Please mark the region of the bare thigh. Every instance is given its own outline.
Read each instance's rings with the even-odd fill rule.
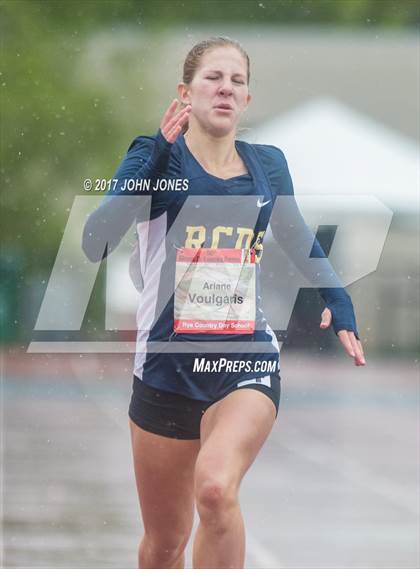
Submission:
[[[189,535],[192,529],[194,512],[194,471],[196,460],[200,447],[200,440],[182,440],[165,437],[148,432],[135,425],[130,419],[130,424],[134,466],[137,487],[145,532],[151,538],[176,542],[178,537]]]
[[[202,447],[196,464],[196,489],[200,492],[200,486],[214,483],[221,484],[232,496],[236,495],[243,476],[252,464],[274,425],[276,410],[271,400],[265,395],[255,390],[249,389],[241,389],[232,393],[213,405],[204,413],[201,423],[201,441]]]

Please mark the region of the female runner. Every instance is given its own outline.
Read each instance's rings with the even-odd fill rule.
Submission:
[[[192,530],[195,504],[200,518],[193,546],[193,569],[244,568],[245,532],[238,496],[240,484],[273,427],[280,400],[279,348],[261,310],[259,290],[259,264],[264,236],[276,196],[293,195],[293,188],[283,152],[273,146],[249,144],[235,140],[238,124],[250,101],[249,86],[249,58],[240,44],[228,38],[214,37],[195,45],[185,59],[183,81],[178,84],[178,95],[182,108],[178,111],[176,98],[169,106],[154,137],[140,136],[133,141],[114,178],[119,179],[115,194],[107,196],[85,225],[83,248],[90,259],[96,262],[112,251],[135,220],[140,247],[138,251],[143,286],[138,313],[138,335],[132,398],[129,410],[133,454],[138,493],[145,532],[139,547],[138,560],[140,569],[172,569],[184,567],[184,552]],[[345,350],[357,366],[366,364],[358,336],[351,299],[342,286],[318,289],[327,306],[322,313],[321,329],[332,324]],[[136,192],[144,198],[122,197],[132,181],[151,181]],[[299,244],[314,239],[299,215]],[[282,230],[272,222],[273,235],[282,242]],[[293,256],[293,243],[282,243]],[[166,181],[180,182],[169,191]]]

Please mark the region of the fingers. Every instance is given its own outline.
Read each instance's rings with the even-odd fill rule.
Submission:
[[[184,108],[176,112],[177,103],[179,102],[175,98],[165,113],[160,125],[161,132],[168,142],[173,143],[180,132],[181,132],[184,125],[188,120],[188,116],[191,110],[191,105],[188,105]]]
[[[338,336],[347,353],[350,357],[354,358],[354,362],[356,366],[364,366],[366,363],[361,342],[357,340],[353,332],[345,330],[338,331]]]
[[[332,321],[332,314],[330,310],[331,309],[325,308],[321,315],[321,320],[320,327],[321,329],[325,329],[329,327]]]
[[[177,107],[178,102],[179,101],[175,98],[171,103],[164,115],[161,124],[166,124],[172,117]]]
[[[161,127],[161,131],[164,136],[169,142],[173,143],[178,135],[181,131],[184,124],[188,121],[188,117],[191,107],[187,107],[183,109],[175,116],[165,125]]]
[[[186,108],[181,111],[179,115],[177,115],[175,124],[171,127],[167,128],[167,137],[170,142],[175,142],[176,138],[181,131],[184,124],[188,122],[188,118],[191,108]]]
[[[354,333],[353,332],[349,332],[349,337],[355,352],[355,365],[358,366],[362,366],[366,364],[366,363],[361,342],[356,338]]]
[[[346,330],[340,330],[337,334],[344,348],[349,356],[354,358],[355,356],[354,348],[353,347],[349,337],[349,332]]]

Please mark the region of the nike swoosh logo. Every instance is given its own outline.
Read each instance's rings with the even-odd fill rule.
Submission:
[[[257,202],[257,207],[261,208],[262,207],[266,205],[272,201],[270,200],[264,202],[261,202],[259,198]]]

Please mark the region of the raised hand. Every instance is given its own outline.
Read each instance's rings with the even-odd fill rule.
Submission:
[[[160,129],[164,137],[168,142],[173,143],[182,130],[183,125],[188,121],[188,117],[191,110],[191,105],[188,105],[182,109],[176,111],[178,100],[174,99],[165,113],[160,124]]]
[[[357,366],[363,366],[366,364],[362,344],[355,336],[354,332],[347,330],[340,330],[337,335],[338,335],[340,341],[348,355],[354,359],[354,364]],[[332,314],[330,308],[325,308],[321,315],[320,329],[325,329],[329,327],[332,321]]]

